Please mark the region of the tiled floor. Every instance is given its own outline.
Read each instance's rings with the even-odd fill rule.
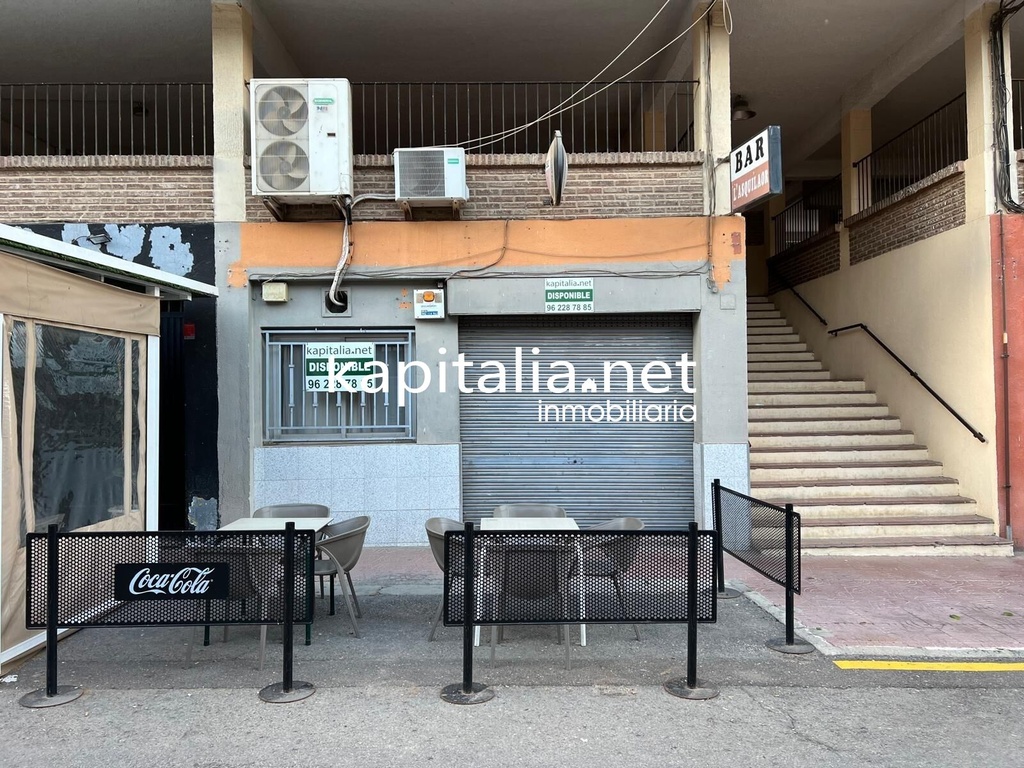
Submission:
[[[898,649],[1009,650],[1024,653],[1024,556],[1010,557],[901,557],[803,557],[802,593],[795,598],[797,627],[823,640],[833,651]],[[442,575],[427,547],[367,547],[353,575],[357,585],[440,584]],[[783,616],[785,591],[727,554],[725,565],[727,581],[753,591],[749,598]]]
[[[1024,650],[1024,556],[1010,557],[914,557],[894,558],[872,557],[802,557],[803,576],[802,593],[795,598],[796,623],[837,649],[874,648],[985,650]],[[725,566],[727,581],[741,582],[781,611],[785,607],[785,591],[727,555]]]

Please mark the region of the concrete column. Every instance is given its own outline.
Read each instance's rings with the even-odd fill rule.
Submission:
[[[249,99],[247,85],[252,76],[252,19],[249,13],[236,3],[213,2],[211,6],[212,16],[212,56],[214,143],[215,147],[213,163],[214,189],[214,221],[244,222],[247,185],[243,158],[248,150],[247,133]]]
[[[989,24],[992,16],[999,6],[995,3],[987,3],[965,20],[964,29],[967,115],[968,134],[967,138],[968,158],[965,163],[966,218],[968,222],[995,212],[996,191],[994,169],[994,125],[991,52]],[[1011,88],[1008,70],[1006,88]]]
[[[855,109],[845,113],[841,120],[841,148],[842,178],[842,214],[844,219],[871,205],[870,195],[865,195],[866,199],[861,199],[860,191],[860,172],[853,164],[872,152],[872,129],[870,109]],[[840,228],[840,269],[848,268],[850,262],[849,233],[844,226]]]
[[[726,31],[720,2],[694,29],[694,71],[699,82],[694,101],[695,149],[705,151],[705,215],[727,215],[731,210],[729,165],[728,160],[732,142],[731,133],[731,85],[729,36]],[[695,10],[696,18],[704,13],[709,4],[701,2]]]

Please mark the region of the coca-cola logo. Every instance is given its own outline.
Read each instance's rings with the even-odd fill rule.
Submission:
[[[181,564],[123,564],[115,565],[115,598],[119,600],[162,599],[224,599],[228,598],[229,568],[227,563]]]

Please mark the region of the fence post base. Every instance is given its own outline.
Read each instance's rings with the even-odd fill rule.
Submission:
[[[310,683],[298,681],[293,681],[291,689],[286,691],[283,682],[269,685],[259,691],[259,698],[265,702],[270,703],[289,703],[305,699],[312,695],[315,691],[315,687]]]
[[[53,707],[68,703],[77,699],[84,693],[84,689],[76,686],[58,686],[53,696],[48,696],[45,689],[39,689],[26,694],[20,698],[19,703],[23,706],[29,708],[44,708]]]
[[[677,697],[690,700],[707,700],[717,697],[719,693],[718,689],[699,687],[689,687],[685,678],[677,678],[664,682],[663,687],[666,692]]]
[[[787,643],[786,638],[776,638],[766,642],[766,646],[770,649],[781,653],[798,655],[812,653],[815,649],[813,645],[804,641],[798,639],[791,643]]]
[[[743,593],[731,587],[726,587],[717,591],[716,595],[718,599],[732,599],[740,597]]]
[[[473,682],[469,692],[464,691],[461,683],[452,684],[444,687],[440,695],[441,699],[452,704],[467,705],[483,703],[492,699],[495,695],[494,690],[479,682]]]

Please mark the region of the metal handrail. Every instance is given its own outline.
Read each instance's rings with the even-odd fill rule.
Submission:
[[[767,269],[772,272],[778,277],[788,290],[790,290],[818,320],[822,325],[827,326],[828,324],[827,320],[816,310],[808,302],[796,289],[780,270],[768,260],[766,263]]]
[[[859,323],[828,331],[829,335],[834,337],[845,331],[859,329],[864,331],[896,361],[965,427],[969,430],[974,437],[983,443],[987,442],[986,438],[968,422],[946,401],[927,384],[916,371],[911,368],[887,345],[863,323]]]

